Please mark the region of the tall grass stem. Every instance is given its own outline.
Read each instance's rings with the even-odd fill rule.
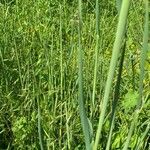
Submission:
[[[80,0],[78,0],[79,10],[79,16],[78,33],[79,42],[78,55],[78,77],[79,93],[79,110],[81,121],[82,126],[84,135],[85,142],[86,146],[86,150],[90,150],[91,148],[90,141],[90,137],[89,132],[90,134],[89,127],[89,126],[85,110],[84,102],[83,89],[83,54],[81,42],[82,32],[82,1]]]
[[[110,91],[111,91],[112,83],[114,75],[117,62],[120,51],[120,50],[122,43],[123,38],[125,33],[126,27],[127,18],[129,10],[131,0],[124,0],[122,4],[121,11],[119,17],[119,22],[118,24],[116,36],[113,48],[112,56],[109,69],[108,75],[107,79],[106,84],[104,95],[104,99],[101,108],[101,112],[98,125],[98,129],[97,129],[95,141],[93,150],[97,150],[99,142],[100,136],[101,138],[101,133],[103,124],[106,111],[109,97]]]

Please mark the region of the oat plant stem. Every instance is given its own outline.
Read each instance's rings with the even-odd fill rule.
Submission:
[[[119,23],[118,21],[117,31],[113,48],[113,50],[110,65],[107,79],[105,89],[103,102],[101,108],[101,113],[99,119],[98,128],[96,134],[95,142],[94,145],[93,150],[97,150],[98,148],[99,140],[101,136],[101,133],[104,120],[105,115],[108,102],[110,91],[111,91],[112,83],[114,75],[117,62],[119,56],[120,50],[122,43],[123,38],[125,33],[126,27],[127,18],[129,10],[131,0],[123,0],[121,10],[119,17]]]
[[[78,0],[79,10],[79,16],[78,33],[78,47],[79,45],[78,50],[78,87],[79,85],[78,94],[79,108],[79,112],[82,126],[83,130],[84,137],[86,146],[86,150],[90,150],[91,149],[90,146],[90,142],[89,127],[87,118],[85,110],[84,102],[83,89],[83,66],[82,68],[83,64],[83,54],[81,42],[82,32],[82,8],[81,4],[82,6],[82,1],[80,0]]]

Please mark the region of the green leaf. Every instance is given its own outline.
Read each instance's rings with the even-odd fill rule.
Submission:
[[[127,111],[129,111],[136,106],[137,103],[138,93],[137,91],[133,91],[132,89],[129,89],[128,93],[125,95],[124,100],[122,104],[122,107]]]

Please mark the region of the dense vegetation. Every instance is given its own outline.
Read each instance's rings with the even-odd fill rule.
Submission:
[[[56,150],[84,150],[86,145],[88,150],[88,141],[93,147],[97,134],[98,140],[98,149],[124,149],[148,150],[150,146],[150,49],[148,48],[149,24],[149,15],[148,0],[132,1],[128,13],[124,31],[121,38],[121,45],[118,46],[118,56],[115,69],[110,91],[108,95],[109,100],[104,102],[107,96],[106,79],[109,85],[110,65],[113,51],[116,49],[114,45],[117,35],[118,24],[120,9],[120,5],[114,1],[102,0],[85,0],[81,1],[73,0],[19,0],[7,1],[1,0],[0,7],[0,92],[0,150],[10,149],[29,150],[39,149]],[[99,117],[104,110],[104,121],[101,116],[102,128],[98,136]],[[107,107],[103,107],[105,102]],[[131,0],[122,0],[126,2]],[[92,148],[97,150],[96,146]]]

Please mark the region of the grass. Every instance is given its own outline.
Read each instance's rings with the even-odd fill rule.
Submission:
[[[0,77],[0,149],[37,149],[58,150],[109,149],[149,149],[149,126],[150,122],[149,118],[150,114],[149,100],[150,96],[149,87],[150,83],[149,60],[149,50],[148,46],[149,38],[149,33],[148,0],[135,2],[131,1],[130,9],[124,7],[120,10],[120,1],[113,2],[113,1],[106,2],[97,0],[93,1],[84,0],[72,1],[65,0],[61,1],[44,1],[40,0],[36,1],[31,1],[27,0],[21,1],[17,0],[11,3],[0,1],[0,68],[1,68]],[[123,5],[127,6],[128,0],[122,0]],[[119,11],[121,15],[126,15],[119,18]]]

